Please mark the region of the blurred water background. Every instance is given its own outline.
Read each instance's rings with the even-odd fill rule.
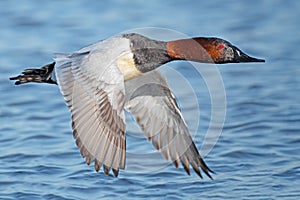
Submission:
[[[195,1],[164,0],[142,1],[137,0],[89,1],[25,1],[1,0],[0,5],[0,154],[0,199],[138,199],[142,198],[155,199],[300,199],[300,49],[300,1],[268,0],[239,1],[235,0]],[[73,140],[70,123],[70,114],[57,87],[52,85],[32,84],[17,87],[7,78],[19,74],[24,68],[37,67],[52,61],[53,53],[60,52],[72,52],[84,46],[131,29],[144,27],[159,27],[178,31],[189,36],[218,36],[230,41],[251,55],[266,59],[266,64],[232,64],[217,66],[222,78],[227,98],[226,116],[222,134],[214,147],[205,157],[206,162],[216,173],[213,181],[206,177],[200,180],[194,172],[191,176],[186,175],[183,169],[176,169],[171,165],[158,169],[145,171],[123,170],[117,178],[94,172],[93,166],[86,166]],[[193,124],[196,119],[198,125],[190,130],[195,132],[194,139],[199,150],[210,122],[211,107],[210,96],[204,81],[193,70],[190,63],[181,62],[167,64],[166,68],[175,69],[178,73],[187,78],[195,93],[180,90],[181,84],[176,78],[169,77],[168,82],[173,86],[185,117],[188,124]],[[140,131],[132,119],[128,116],[128,136],[127,148],[130,156],[155,152],[145,138],[133,136]],[[189,102],[194,93],[199,100],[194,108]],[[143,163],[143,158],[136,157],[135,163]],[[200,115],[195,115],[194,110],[200,110]],[[207,64],[198,68],[210,67]]]

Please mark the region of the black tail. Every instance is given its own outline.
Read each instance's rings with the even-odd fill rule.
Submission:
[[[56,82],[51,79],[52,73],[54,68],[55,62],[54,61],[53,63],[46,65],[39,69],[27,69],[23,72],[21,73],[23,74],[15,77],[11,77],[10,80],[18,80],[14,83],[17,85],[23,84],[29,82],[47,83],[52,84],[57,84]]]

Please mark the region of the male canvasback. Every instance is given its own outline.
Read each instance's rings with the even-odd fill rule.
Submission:
[[[176,40],[167,42],[154,40],[135,33],[131,33],[113,37],[83,48],[71,54],[58,54],[53,63],[46,65],[39,69],[27,69],[19,76],[10,78],[10,80],[16,80],[15,85],[31,82],[57,84],[71,112],[73,134],[79,149],[87,164],[90,164],[94,159],[94,167],[97,172],[103,164],[104,173],[108,175],[111,168],[114,175],[118,177],[119,169],[125,169],[126,145],[125,129],[126,127],[124,109],[128,110],[133,115],[148,139],[152,142],[155,148],[160,151],[167,160],[171,160],[178,169],[180,161],[186,172],[190,175],[190,165],[201,178],[200,168],[209,178],[213,172],[206,164],[196,148],[182,115],[164,77],[154,69],[168,62],[175,60],[187,60],[206,63],[217,63],[264,62],[264,60],[248,56],[239,49],[223,39],[200,37]]]

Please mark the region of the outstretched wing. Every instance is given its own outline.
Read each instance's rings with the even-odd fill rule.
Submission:
[[[115,176],[117,176],[120,169],[124,169],[125,165],[126,146],[125,133],[125,122],[124,111],[125,93],[123,76],[113,62],[103,66],[101,62],[98,58],[102,52],[91,52],[87,51],[68,55],[60,55],[56,60],[56,64],[55,68],[58,85],[72,114],[72,122],[73,134],[77,144],[83,157],[85,157],[88,165],[95,159],[94,167],[97,172],[103,164],[105,174],[109,174],[111,167]]]
[[[127,81],[125,82],[126,98],[125,108],[134,115],[135,118],[148,139],[152,142],[153,146],[162,153],[167,160],[172,160],[177,169],[179,165],[180,160],[186,172],[190,175],[190,164],[197,174],[202,177],[199,168],[201,168],[208,177],[212,178],[209,172],[212,172],[207,166],[198,151],[193,141],[186,124],[181,114],[175,99],[170,90],[164,77],[157,71],[151,71],[143,75]]]

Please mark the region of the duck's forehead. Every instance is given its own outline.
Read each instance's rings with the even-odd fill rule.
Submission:
[[[224,45],[222,46],[227,47],[231,45],[228,41],[222,39],[218,39],[217,44],[220,45]]]
[[[207,42],[207,46],[208,44],[211,48],[212,47],[217,50],[221,50],[228,47],[229,45],[230,44],[226,41],[222,39],[218,38],[210,38],[205,42]]]

